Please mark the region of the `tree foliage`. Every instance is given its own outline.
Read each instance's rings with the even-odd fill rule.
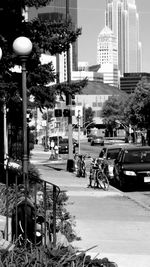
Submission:
[[[73,93],[78,91],[79,92],[86,82],[79,82],[69,85],[59,84],[51,86],[51,83],[57,79],[56,71],[51,63],[42,65],[40,59],[42,53],[46,53],[52,55],[60,54],[68,49],[69,49],[71,43],[75,42],[78,37],[81,33],[81,29],[72,30],[72,21],[43,21],[38,18],[28,22],[24,18],[22,11],[26,5],[29,7],[35,6],[37,8],[41,6],[45,6],[50,1],[46,0],[5,0],[1,0],[0,7],[0,47],[2,48],[3,54],[0,64],[0,102],[5,101],[10,111],[8,116],[12,119],[11,115],[15,116],[13,112],[20,109],[22,101],[21,82],[21,73],[13,72],[12,68],[17,65],[20,65],[20,60],[14,53],[12,47],[13,41],[20,36],[26,36],[32,41],[33,47],[32,52],[27,61],[27,94],[34,96],[34,102],[37,107],[42,108],[46,107],[51,108],[55,106],[56,95],[60,92],[64,94],[69,91]]]
[[[92,125],[94,114],[94,112],[91,107],[87,107],[89,108],[85,108],[84,112],[85,114],[85,128],[90,122]]]
[[[150,84],[143,78],[138,84],[135,90],[132,94],[128,95],[122,94],[120,96],[116,97],[113,96],[108,99],[105,103],[102,110],[102,115],[104,122],[106,126],[111,125],[115,129],[116,125],[115,121],[117,120],[121,122],[123,124],[129,126],[130,124],[136,128],[143,128],[148,129],[150,124]]]
[[[130,97],[128,103],[125,108],[124,114],[126,119],[128,118],[128,120],[131,124],[136,126],[140,128],[148,128],[150,124],[150,84],[142,80],[143,81],[139,82],[135,91]]]
[[[109,128],[111,127],[112,129],[116,127],[117,126],[116,121],[117,120],[121,121],[119,122],[128,123],[126,122],[125,121],[124,111],[127,101],[128,103],[128,96],[125,94],[121,94],[117,96],[108,97],[110,98],[104,103],[104,104],[101,115],[103,119],[105,125]]]

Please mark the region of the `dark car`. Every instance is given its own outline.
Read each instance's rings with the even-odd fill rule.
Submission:
[[[104,146],[104,140],[102,136],[93,136],[91,140],[91,146],[98,145]]]
[[[69,139],[67,138],[62,138],[61,140],[60,138],[59,145],[59,154],[68,154],[69,152]],[[76,147],[73,143],[73,153],[75,153],[75,147]]]
[[[107,169],[107,174],[109,180],[113,179],[114,175],[113,176],[114,161],[118,156],[119,152],[120,152],[122,147],[118,146],[110,146],[106,147],[103,147],[100,152],[99,154],[99,158],[104,159],[105,163],[105,169]]]
[[[117,158],[114,163],[114,171],[113,169],[114,175],[114,179],[115,183],[119,184],[120,188],[124,190],[126,190],[129,186],[129,185],[133,186],[138,185],[142,185],[150,183],[150,147],[146,146],[144,147],[126,147],[122,148]]]

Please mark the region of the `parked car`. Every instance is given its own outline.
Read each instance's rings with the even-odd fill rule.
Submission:
[[[115,146],[111,145],[113,146],[103,147],[101,150],[99,154],[99,158],[103,159],[105,163],[105,171],[107,175],[109,180],[112,180],[114,176],[113,174],[114,162],[114,161],[117,157],[122,147],[120,146]]]
[[[91,140],[91,146],[98,145],[104,146],[104,140],[102,136],[93,136]]]
[[[122,148],[117,158],[114,162],[114,170],[113,168],[114,175],[114,179],[115,183],[119,184],[120,188],[124,190],[126,190],[131,184],[132,186],[139,185],[150,184],[150,147],[147,146],[143,147],[135,147],[131,146],[133,147],[126,147]]]
[[[68,154],[69,152],[69,139],[67,138],[62,138],[61,140],[60,138],[59,145],[59,154]],[[76,147],[73,143],[73,153],[75,153],[75,147]]]

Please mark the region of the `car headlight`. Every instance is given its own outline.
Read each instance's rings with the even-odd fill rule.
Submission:
[[[128,176],[136,176],[136,173],[133,171],[124,171],[124,174]]]

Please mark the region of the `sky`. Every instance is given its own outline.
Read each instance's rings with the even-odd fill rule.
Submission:
[[[97,41],[98,35],[105,25],[105,9],[106,5],[105,0],[78,0],[78,27],[82,29],[82,35],[78,39],[78,49],[79,61],[85,61],[92,65],[96,64],[97,48]],[[139,16],[139,39],[142,44],[142,72],[150,72],[150,0],[135,0],[136,5]]]

